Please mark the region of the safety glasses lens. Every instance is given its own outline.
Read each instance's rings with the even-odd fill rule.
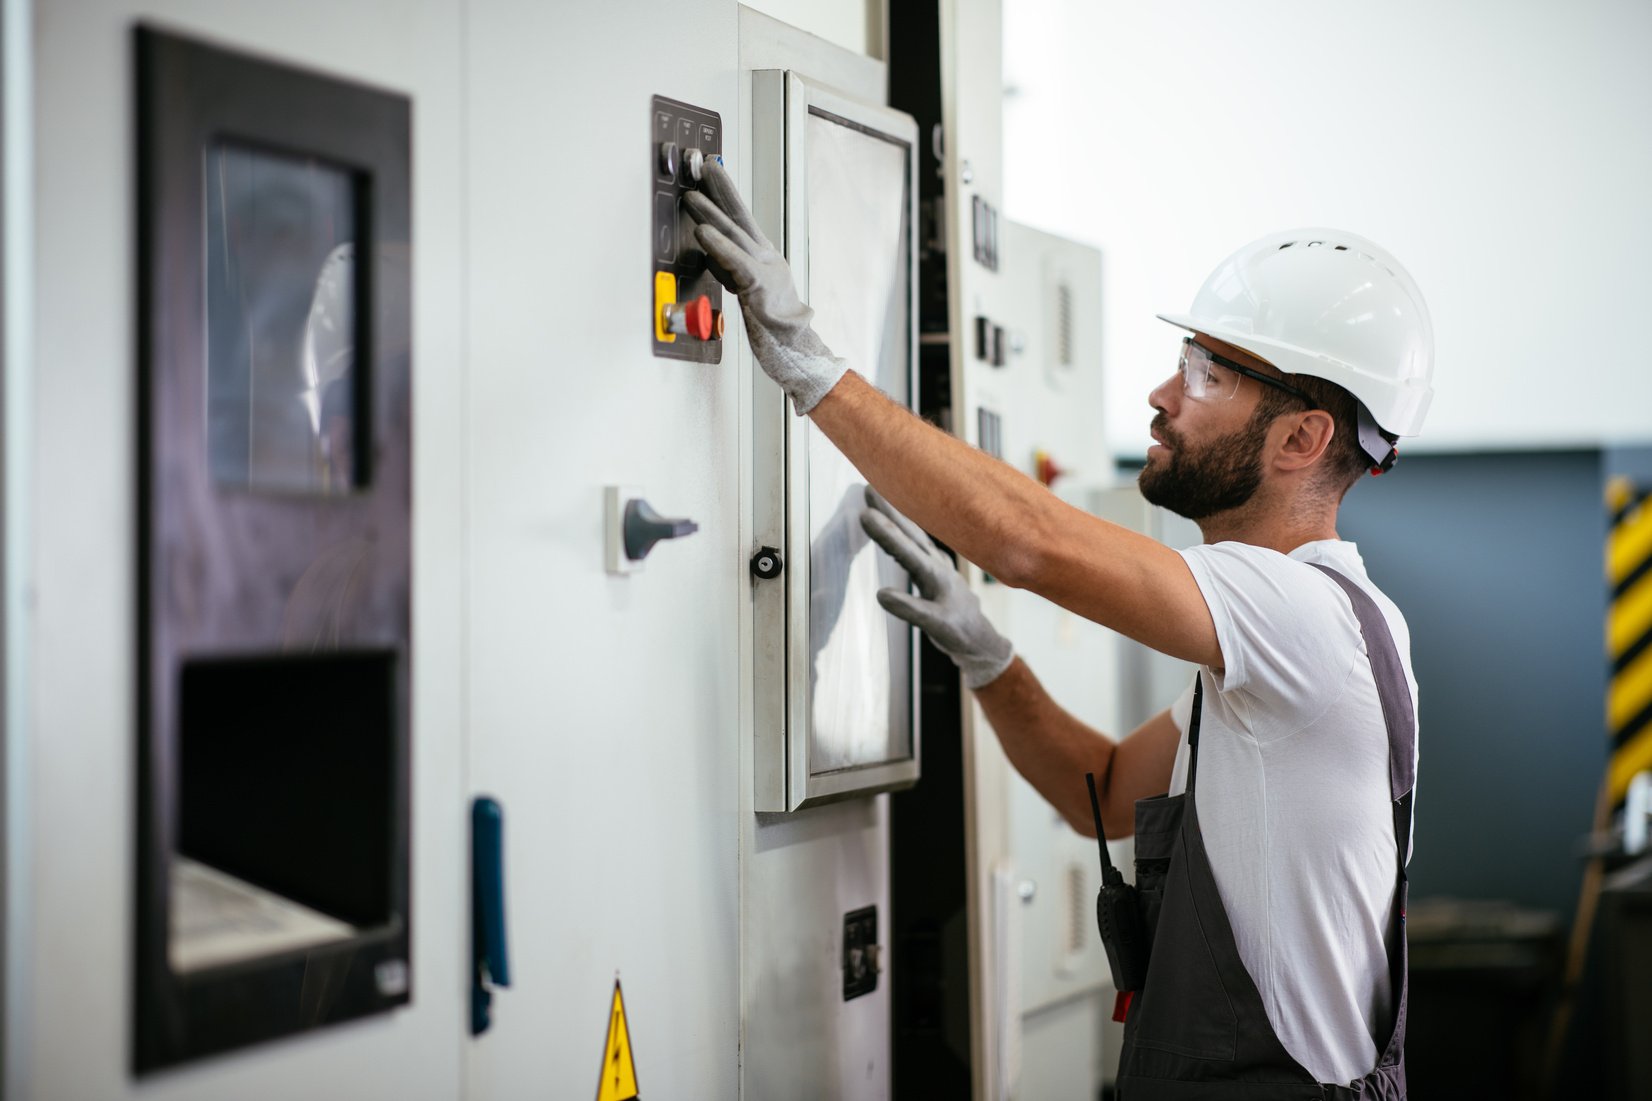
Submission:
[[[1180,369],[1186,391],[1190,397],[1200,400],[1211,400],[1231,398],[1236,391],[1239,377],[1236,372],[1229,371],[1214,363],[1207,350],[1189,340],[1183,342],[1180,364]]]

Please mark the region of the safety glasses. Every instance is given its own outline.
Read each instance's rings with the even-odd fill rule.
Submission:
[[[1298,397],[1312,407],[1317,408],[1317,402],[1304,391],[1217,354],[1197,343],[1191,337],[1183,339],[1179,367],[1186,392],[1192,398],[1203,401],[1229,400],[1234,396],[1242,377],[1249,377]]]

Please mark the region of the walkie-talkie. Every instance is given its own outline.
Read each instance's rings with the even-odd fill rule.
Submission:
[[[1121,993],[1140,990],[1145,982],[1148,960],[1147,944],[1139,908],[1136,888],[1124,881],[1122,874],[1112,863],[1107,848],[1093,773],[1087,773],[1086,778],[1093,812],[1100,855],[1103,883],[1096,902],[1098,928],[1108,959],[1115,989]]]

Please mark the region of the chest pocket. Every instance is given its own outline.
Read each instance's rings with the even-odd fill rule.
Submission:
[[[1134,846],[1135,885],[1150,961],[1155,929],[1162,906],[1171,853],[1175,840],[1176,821],[1180,816],[1160,814],[1161,808],[1169,809],[1172,801],[1164,794],[1137,802],[1137,822]]]

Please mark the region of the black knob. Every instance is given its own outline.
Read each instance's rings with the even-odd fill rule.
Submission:
[[[656,543],[662,540],[682,537],[698,531],[698,524],[688,519],[667,519],[659,516],[647,502],[640,499],[634,499],[626,502],[623,520],[623,538],[626,557],[635,562],[646,557]]]
[[[780,575],[784,567],[780,552],[775,547],[763,546],[754,554],[750,562],[750,568],[754,577],[765,580],[773,579]]]

